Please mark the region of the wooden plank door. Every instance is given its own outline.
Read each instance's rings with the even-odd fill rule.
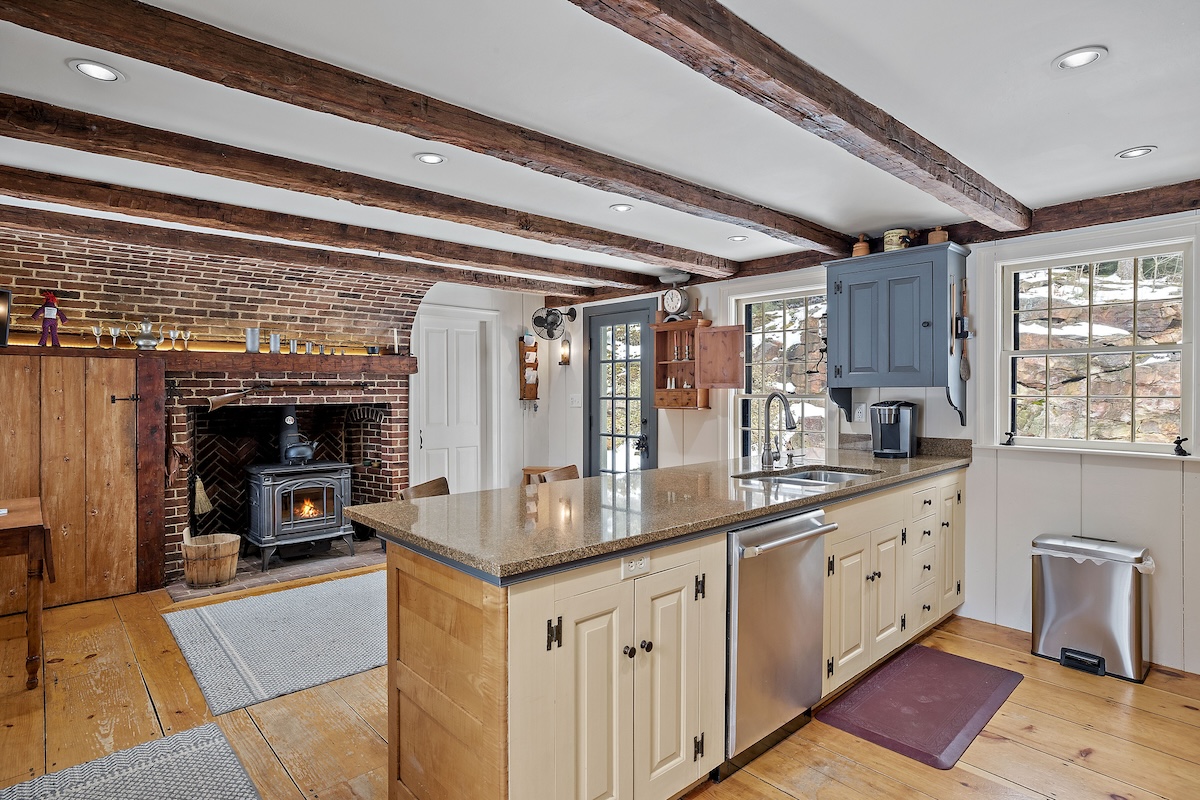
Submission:
[[[136,404],[127,399],[136,393],[136,363],[130,359],[88,358],[86,362],[86,493],[87,505],[86,586],[88,599],[93,599],[131,593],[137,591],[137,491],[136,468]]]
[[[39,358],[35,356],[5,356],[0,356],[0,385],[3,389],[3,400],[0,404],[0,500],[38,496],[40,477],[40,418],[39,414],[40,376]],[[0,564],[0,616],[25,610],[26,582],[26,563],[22,557],[2,557]]]
[[[556,653],[556,800],[625,800],[633,797],[633,691],[634,661],[623,652],[625,647],[638,647],[633,640],[634,586],[630,583],[619,583],[555,602],[555,615],[562,618],[562,649]]]
[[[635,647],[639,648],[635,658],[634,693],[634,797],[673,797],[698,778],[694,754],[694,737],[698,735],[699,627],[700,612],[695,589],[700,571],[698,563],[683,565],[638,579],[635,583]],[[714,747],[720,737],[714,736]]]
[[[44,584],[45,606],[55,606],[89,600],[86,581],[88,510],[86,479],[86,455],[85,358],[45,357],[41,359],[41,493],[47,524],[51,532],[57,581]]]

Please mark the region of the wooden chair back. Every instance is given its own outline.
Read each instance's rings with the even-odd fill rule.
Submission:
[[[399,499],[404,500],[410,500],[418,498],[447,495],[450,493],[446,477],[439,477],[423,483],[407,487],[399,492]]]
[[[543,483],[559,481],[576,479],[580,477],[576,465],[572,464],[566,466],[538,473],[537,477],[538,483]]]

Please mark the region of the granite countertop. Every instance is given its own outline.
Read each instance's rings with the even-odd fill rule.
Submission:
[[[758,464],[750,458],[648,470],[624,475],[609,475],[528,486],[348,507],[344,515],[377,531],[384,540],[412,548],[494,584],[508,584],[575,563],[721,528],[739,527],[776,512],[826,505],[862,493],[967,466],[971,456],[958,453],[920,455],[907,459],[875,459],[870,452],[843,450],[797,462],[797,466],[826,466],[874,474],[819,490],[734,478],[730,475],[758,472]]]

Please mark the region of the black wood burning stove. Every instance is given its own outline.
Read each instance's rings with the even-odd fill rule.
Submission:
[[[353,526],[343,518],[343,509],[350,497],[351,464],[328,461],[310,462],[316,446],[298,433],[294,405],[282,408],[282,425],[280,435],[280,457],[283,463],[246,467],[249,478],[249,541],[262,551],[262,570],[266,571],[270,558],[279,546],[342,537],[353,556]]]

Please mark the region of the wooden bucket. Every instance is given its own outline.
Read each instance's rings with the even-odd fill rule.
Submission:
[[[190,587],[199,588],[222,586],[232,581],[235,576],[241,539],[238,535],[222,533],[188,538],[183,545],[185,580]]]

